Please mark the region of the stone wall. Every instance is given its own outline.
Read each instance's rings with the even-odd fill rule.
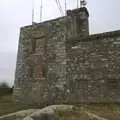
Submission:
[[[88,17],[89,15],[86,8],[81,8],[66,12],[67,16],[53,20],[34,25],[21,28],[18,52],[16,72],[15,81],[14,96],[14,100],[19,103],[26,104],[40,105],[44,106],[52,104],[70,103],[95,102],[120,102],[120,83],[119,81],[120,77],[119,73],[120,69],[120,56],[120,31],[93,35],[89,35],[88,22]]]
[[[38,104],[46,106],[44,105],[59,103],[67,103],[68,99],[67,95],[69,91],[68,86],[67,73],[66,68],[67,70],[67,55],[66,57],[67,42],[71,38],[79,35],[80,36],[82,37],[88,35],[88,13],[86,8],[80,8],[69,12],[72,13],[67,16],[53,20],[38,24],[21,28],[20,38],[18,52],[17,63],[16,72],[15,83],[14,94],[14,98],[18,103],[33,104]],[[81,29],[85,28],[84,29],[84,31],[80,30],[83,32],[77,33],[78,29],[81,25]],[[78,25],[79,20],[85,23],[78,26]]]
[[[111,32],[107,33],[92,35],[89,37],[81,40],[81,39],[76,38],[76,41],[78,41],[78,43],[69,49],[68,54],[68,66],[69,86],[71,91],[71,97],[72,101],[79,102],[120,102],[120,31],[114,31],[116,32]]]

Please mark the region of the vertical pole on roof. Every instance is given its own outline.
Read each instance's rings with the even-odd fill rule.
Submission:
[[[66,16],[67,4],[67,0],[65,0],[65,14]]]
[[[42,20],[42,8],[43,10],[42,2],[44,1],[41,0],[40,11],[40,23]]]
[[[79,8],[79,0],[77,0],[77,8]]]
[[[32,25],[34,22],[34,1],[32,0]]]

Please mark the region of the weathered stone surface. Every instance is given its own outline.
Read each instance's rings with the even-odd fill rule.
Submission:
[[[95,35],[90,38],[89,37],[79,42],[68,51],[68,74],[70,83],[70,87],[72,95],[71,96],[71,101],[80,102],[78,101],[89,102],[120,102],[120,80],[119,82],[120,77],[119,73],[120,69],[120,63],[119,59],[120,59],[119,55],[120,47],[118,43],[116,45],[115,43],[120,41],[120,35],[116,32],[111,32],[111,36],[110,37],[110,33],[104,33],[104,38],[102,34]]]
[[[42,109],[36,109],[24,110],[19,112],[13,113],[8,115],[0,116],[0,120],[23,120],[21,119],[26,120],[56,120],[57,117],[55,112],[57,111],[55,110],[60,111],[67,111],[72,110],[72,107],[74,106],[70,105],[52,105],[54,106],[50,106]]]
[[[101,105],[103,104],[99,105],[92,104],[90,105],[82,105],[78,106],[72,105],[55,105],[46,107],[42,109],[34,109],[26,110],[18,112],[3,116],[0,116],[0,120],[119,120],[120,110],[120,109],[119,105],[105,105],[107,104]]]
[[[88,13],[86,8],[79,8],[81,9],[71,11],[71,15],[39,24],[22,28],[21,29],[17,60],[16,75],[15,80],[14,97],[16,102],[20,102],[26,104],[38,104],[42,106],[45,106],[51,104],[68,103],[69,95],[68,83],[67,76],[67,53],[66,51],[68,46],[67,45],[67,41],[69,44],[69,38],[73,37],[74,36],[79,36],[83,37],[87,36],[89,32],[88,27]],[[80,29],[84,29],[84,31],[79,31]],[[83,22],[80,25],[79,22]]]
[[[72,106],[66,105],[53,105],[55,106],[50,106],[37,111],[38,112],[35,112],[29,116],[24,119],[25,120],[27,120],[28,118],[32,119],[31,118],[34,120],[57,120],[58,117],[56,113],[58,111],[67,111],[72,110],[73,106],[71,105]]]
[[[69,11],[67,16],[53,20],[30,26],[25,27],[21,29],[18,53],[17,62],[15,82],[14,95],[14,100],[19,103],[23,104],[27,104],[38,105],[42,107],[44,106],[56,104],[77,103],[85,103],[116,102],[120,102],[120,40],[120,31],[109,32],[101,34],[89,35],[88,22],[88,13],[86,8],[74,9],[76,10]]]
[[[108,120],[108,119],[101,117],[92,113],[88,112],[86,112],[88,115],[90,119],[91,120]]]
[[[25,110],[18,112],[9,114],[9,115],[0,116],[0,120],[20,120],[27,116],[36,111],[35,109],[31,109],[29,110]]]

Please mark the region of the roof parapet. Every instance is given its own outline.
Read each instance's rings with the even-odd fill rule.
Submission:
[[[67,10],[67,16],[72,16],[76,15],[81,12],[85,12],[89,18],[89,13],[86,7],[82,7],[80,8],[79,8],[71,10]]]

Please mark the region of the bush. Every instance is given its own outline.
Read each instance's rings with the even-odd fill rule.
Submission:
[[[7,84],[9,83],[4,82],[2,83],[0,83],[0,88],[9,88],[11,87]]]

